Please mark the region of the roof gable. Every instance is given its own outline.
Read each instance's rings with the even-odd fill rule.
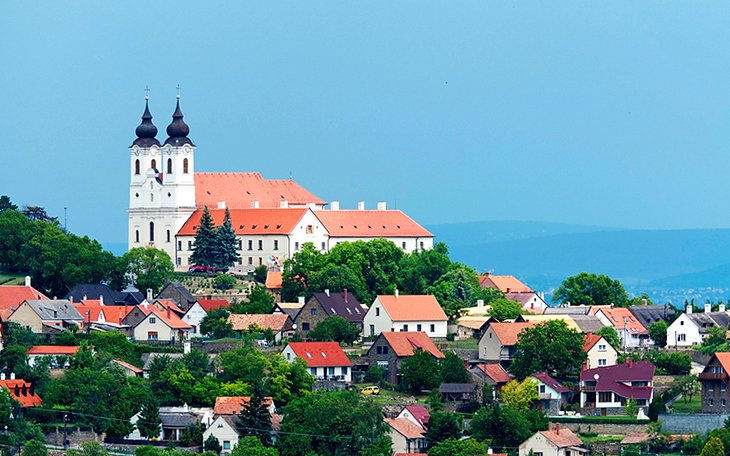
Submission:
[[[519,335],[522,330],[536,326],[539,322],[531,321],[525,322],[498,322],[490,323],[482,338],[486,336],[487,331],[491,330],[503,346],[514,346],[518,341]]]
[[[314,293],[312,299],[318,301],[323,310],[330,316],[339,316],[345,318],[350,321],[362,322],[367,312],[362,306],[355,296],[351,293],[345,291],[343,292],[322,292]]]
[[[257,326],[263,329],[270,329],[276,332],[286,331],[292,329],[292,322],[287,314],[229,314],[228,321],[234,331],[244,331],[249,329],[252,325]]]
[[[478,277],[482,288],[494,288],[506,293],[529,293],[534,291],[515,277],[510,275],[496,275],[489,273]]]
[[[436,358],[444,358],[445,356],[435,345],[425,332],[383,332],[380,336],[386,341],[398,357],[405,357],[412,356],[416,350],[420,350],[428,352]]]
[[[352,366],[351,362],[337,342],[290,342],[288,345],[297,356],[305,361],[309,367],[349,366]]]
[[[512,379],[506,370],[498,363],[492,364],[479,364],[475,367],[482,372],[493,381],[498,384],[503,383],[507,383],[512,380]]]
[[[436,299],[434,295],[378,295],[376,299],[383,307],[392,321],[447,321],[446,315]]]

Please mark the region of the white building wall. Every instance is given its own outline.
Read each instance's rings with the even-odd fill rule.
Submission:
[[[531,449],[534,454],[541,454],[544,456],[561,456],[565,455],[565,451],[560,449],[546,438],[542,434],[538,432],[524,442],[519,447],[519,456],[529,456]]]
[[[490,326],[485,331],[478,343],[479,359],[495,362],[509,359],[508,353],[507,351],[503,352],[504,347]]]
[[[687,314],[682,314],[668,327],[667,334],[667,346],[672,347],[689,347],[702,342],[702,337],[696,324],[687,317]]]
[[[369,308],[363,320],[363,337],[377,336],[383,332],[391,331],[393,327],[393,323],[385,308],[380,301],[377,297]]]
[[[203,442],[212,435],[218,440],[223,449],[220,455],[225,455],[230,454],[239,440],[239,436],[235,429],[234,429],[222,418],[218,417],[213,422],[204,432],[203,437]]]
[[[184,322],[192,326],[191,330],[189,332],[190,337],[202,337],[200,330],[200,324],[203,319],[207,316],[207,312],[196,302],[191,307],[185,314],[182,318]]]
[[[433,237],[383,237],[392,242],[407,253],[411,253],[415,251],[429,250],[433,248]],[[330,237],[328,243],[328,250],[334,248],[337,244],[345,242],[368,241],[375,239],[377,239],[372,237]]]
[[[155,331],[159,334],[157,340],[166,341],[171,341],[176,334],[170,327],[154,314],[152,312],[134,328],[133,332],[135,341],[145,341],[149,340],[149,332]],[[152,321],[154,318],[154,324]]]
[[[328,367],[319,366],[317,367],[307,367],[307,372],[317,379],[324,379],[325,377],[340,376],[344,377],[344,382],[350,383],[352,379],[352,370],[350,366],[330,366],[334,369],[334,373],[327,372]],[[281,354],[288,363],[293,363],[297,356],[291,347],[288,344],[284,349]]]
[[[610,345],[604,338],[601,338],[587,353],[586,365],[588,369],[599,367],[617,365],[618,354],[617,350]],[[599,361],[604,360],[604,365]]]

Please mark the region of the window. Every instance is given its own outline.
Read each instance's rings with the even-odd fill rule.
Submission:
[[[135,159],[135,174],[138,175],[140,174],[140,162],[138,158],[136,161]]]
[[[229,441],[224,441],[223,444],[223,449],[226,450],[230,450],[231,448],[231,442]]]
[[[684,325],[684,321],[680,321],[680,325],[683,326]]]
[[[430,331],[431,333],[435,332],[435,324],[430,324]]]
[[[252,240],[248,240],[247,244],[248,248],[246,249],[250,250],[253,250],[253,242]]]
[[[315,308],[311,308],[313,309],[310,309],[310,312],[312,316],[316,316],[317,314],[317,310],[319,309]]]
[[[149,225],[149,230],[150,230],[149,234],[149,238],[150,242],[154,242],[154,222],[150,222]]]
[[[248,265],[253,265],[253,257],[248,257]]]
[[[167,161],[166,173],[169,174],[173,173],[172,172],[172,159],[170,158],[168,158]]]
[[[286,356],[286,358],[288,361],[291,360],[291,353],[287,353]]]
[[[379,316],[380,316],[380,308],[378,307],[376,307],[375,310],[376,317]]]
[[[601,351],[606,351],[606,345],[604,344],[599,344],[598,346],[598,350]]]
[[[713,399],[709,399],[709,406],[714,406],[714,401]]]
[[[295,242],[295,251],[299,251],[299,242]]]
[[[306,228],[306,234],[313,234],[313,225],[307,225]]]
[[[278,240],[274,240],[273,243],[273,250],[278,250],[279,248],[279,242]]]
[[[316,367],[312,367],[311,369],[310,367],[310,371],[311,375],[316,376],[317,371]]]
[[[348,372],[348,367],[341,367],[341,375],[346,376]]]
[[[154,194],[150,193],[150,202],[154,202]]]
[[[402,243],[402,249],[405,250],[406,248],[406,243],[404,240]]]
[[[722,399],[721,402],[721,404],[724,408],[726,405],[726,399]]]
[[[138,229],[136,230],[135,231],[135,242],[138,243],[140,242],[140,233]]]
[[[403,327],[402,331],[407,332],[408,330],[408,324],[404,324]]]
[[[598,362],[598,366],[606,366],[607,364],[607,360],[605,359],[599,359]]]
[[[151,168],[155,170],[156,170],[156,160],[154,159],[152,159],[151,164]]]
[[[335,371],[335,368],[333,367],[327,367],[327,374],[330,375],[334,375]]]
[[[258,243],[258,251],[263,250],[263,240],[259,240]]]
[[[171,232],[168,228],[166,231],[166,241],[167,243],[171,242]]]
[[[710,392],[714,392],[714,382],[708,382],[708,391]]]
[[[183,161],[183,172],[184,174],[188,174],[188,160],[186,157]]]
[[[182,261],[181,263],[181,258],[179,257],[176,258],[176,263],[177,265],[181,265]]]
[[[303,322],[302,325],[302,330],[305,331],[309,331],[310,327],[310,323],[306,322]]]
[[[540,394],[544,394],[546,390],[545,387],[545,385],[539,385],[539,392]]]
[[[417,324],[416,329],[416,330],[420,332],[421,330],[422,332],[422,326],[421,324]]]
[[[156,331],[149,331],[148,334],[148,340],[158,340],[158,332]]]
[[[326,250],[326,244],[327,243],[323,242],[321,244],[321,250],[324,250],[322,251]]]
[[[182,241],[178,240],[177,245],[178,250],[181,251],[182,251]]]
[[[370,330],[370,336],[374,336],[375,334],[375,325],[371,324],[370,326],[369,324]]]
[[[726,384],[723,382],[721,383],[720,384],[720,391],[722,392],[726,392],[727,388]]]
[[[424,243],[422,240],[420,243],[420,249],[423,250],[424,248]],[[537,456],[537,455],[538,454],[534,455]]]
[[[188,250],[192,250],[193,248],[193,241],[188,241]]]
[[[612,394],[611,392],[599,392],[598,397],[598,401],[601,402],[608,403],[606,402],[611,402],[613,401]]]
[[[151,324],[155,324],[156,323],[156,319],[155,317],[151,317],[149,320],[150,325]]]
[[[543,453],[541,452],[534,452],[534,454],[533,452],[534,456],[543,456]]]
[[[677,337],[677,341],[683,342],[686,341],[686,334],[679,334]]]

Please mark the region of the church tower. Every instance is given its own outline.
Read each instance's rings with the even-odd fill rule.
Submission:
[[[175,235],[196,208],[195,200],[194,159],[195,146],[188,137],[189,126],[184,122],[178,94],[176,107],[171,124],[166,129],[168,137],[162,145],[156,138],[157,129],[152,120],[147,96],[141,124],[136,129],[136,138],[130,147],[130,191],[128,247],[154,247],[167,251],[175,265],[178,261]]]

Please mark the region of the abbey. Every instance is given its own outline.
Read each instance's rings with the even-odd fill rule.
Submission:
[[[265,179],[258,173],[195,173],[196,147],[188,136],[191,130],[184,121],[178,94],[176,107],[166,131],[167,137],[162,144],[156,139],[158,131],[152,120],[147,98],[141,124],[136,129],[136,138],[130,147],[130,191],[128,248],[147,246],[165,250],[173,260],[178,270],[187,270],[194,245],[194,237],[203,208],[208,206],[216,223],[221,224],[226,207],[229,211],[239,242],[240,267],[245,270],[261,265],[278,266],[308,242],[324,252],[341,242],[387,238],[407,252],[433,248],[433,235],[399,210],[387,210],[385,203],[378,203],[376,210],[365,210],[364,203],[359,203],[357,210],[340,210],[338,201],[327,203],[293,181]]]

